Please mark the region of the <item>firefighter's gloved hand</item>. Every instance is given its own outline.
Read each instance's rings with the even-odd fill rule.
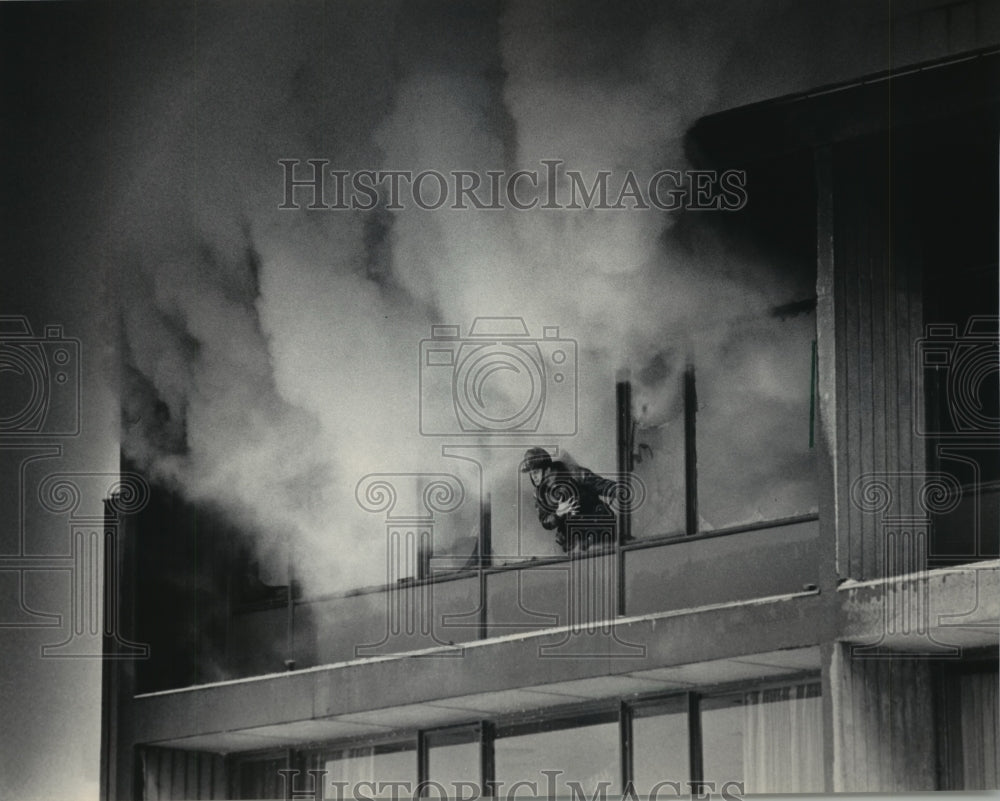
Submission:
[[[567,517],[577,514],[579,510],[577,499],[565,499],[560,502],[555,512],[556,516],[561,517]]]

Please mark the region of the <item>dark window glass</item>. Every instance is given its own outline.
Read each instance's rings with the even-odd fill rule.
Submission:
[[[937,505],[929,556],[934,565],[996,558],[1000,550],[1000,359],[998,348],[998,266],[997,262],[998,216],[998,139],[995,119],[956,120],[941,130],[931,130],[901,143],[897,172],[901,174],[894,234],[903,253],[909,247],[920,255],[923,278],[923,335],[916,343],[914,369],[921,372],[924,390],[924,420],[918,424],[926,449],[928,471],[943,473],[953,479],[952,502]],[[928,171],[925,166],[942,152],[948,152],[949,169]],[[918,196],[947,198],[936,210],[926,208]]]

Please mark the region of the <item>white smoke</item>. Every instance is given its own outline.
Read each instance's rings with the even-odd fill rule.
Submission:
[[[281,158],[327,158],[339,169],[538,170],[543,159],[558,159],[584,173],[684,169],[683,133],[711,105],[740,14],[740,4],[704,11],[700,4],[638,5],[633,16],[614,14],[598,3],[580,4],[587,15],[537,2],[512,2],[499,17],[487,6],[464,8],[459,28],[452,25],[458,6],[429,3],[408,8],[360,3],[313,7],[262,6],[233,20],[198,10],[198,41],[164,59],[157,88],[131,110],[119,195],[121,237],[117,254],[126,272],[124,319],[131,384],[125,416],[125,453],[194,500],[214,503],[255,534],[261,554],[275,556],[293,542],[297,576],[316,592],[384,580],[384,520],[358,507],[354,487],[366,473],[446,472],[458,468],[441,454],[442,440],[419,435],[419,343],[436,323],[467,326],[477,317],[522,316],[535,336],[546,325],[579,342],[579,435],[560,441],[579,461],[600,471],[614,471],[614,377],[622,366],[651,377],[637,385],[637,410],[657,424],[676,418],[676,378],[688,346],[679,332],[698,330],[701,351],[712,354],[730,338],[727,319],[757,315],[785,297],[779,282],[761,283],[759,265],[748,265],[698,232],[682,244],[671,237],[672,215],[657,211],[428,211],[409,205],[401,211],[282,211]],[[517,449],[483,449],[478,455],[505,498],[515,491]],[[457,534],[475,533],[475,497],[458,513]]]

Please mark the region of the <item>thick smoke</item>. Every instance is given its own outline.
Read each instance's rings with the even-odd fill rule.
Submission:
[[[598,471],[614,471],[614,379],[623,366],[636,377],[636,413],[644,424],[676,431],[678,378],[695,339],[707,361],[732,343],[731,321],[758,316],[788,298],[780,281],[761,281],[762,265],[746,264],[698,229],[674,237],[674,215],[654,210],[475,211],[463,210],[282,211],[281,159],[325,158],[338,169],[540,170],[542,160],[556,159],[585,174],[684,168],[683,137],[691,122],[711,108],[745,3],[705,10],[703,4],[637,4],[629,11],[610,4],[513,2],[502,7],[456,3],[256,5],[234,17],[198,5],[174,36],[178,45],[141,76],[155,87],[125,109],[129,122],[119,183],[127,377],[125,454],[196,501],[215,505],[255,534],[260,554],[279,566],[290,546],[296,575],[314,592],[380,582],[385,576],[383,519],[358,507],[354,486],[367,473],[450,472],[459,466],[441,455],[441,440],[419,434],[419,344],[434,323],[467,326],[477,317],[522,316],[536,337],[544,324],[579,343],[579,434],[558,443]],[[513,497],[519,449],[482,449],[477,453],[496,497]],[[474,535],[478,514],[474,492],[456,513],[447,536]],[[510,510],[495,510],[494,521],[512,519]],[[517,545],[495,532],[503,550]]]

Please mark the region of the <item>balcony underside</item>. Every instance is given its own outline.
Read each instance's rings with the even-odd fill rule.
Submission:
[[[139,696],[135,705],[135,742],[220,753],[284,747],[316,741],[373,736],[484,719],[500,719],[547,708],[617,699],[628,695],[691,690],[820,670],[822,643],[843,641],[858,645],[862,653],[907,652],[915,656],[935,656],[935,644],[965,649],[997,645],[1000,566],[996,561],[880,581],[845,584],[834,594],[811,591],[623,619],[611,630],[573,632],[566,628],[519,634],[410,654],[373,657],[303,670]],[[915,605],[930,610],[930,627],[904,627],[900,611],[903,600],[914,614]],[[938,657],[953,658],[953,653],[936,652]]]

